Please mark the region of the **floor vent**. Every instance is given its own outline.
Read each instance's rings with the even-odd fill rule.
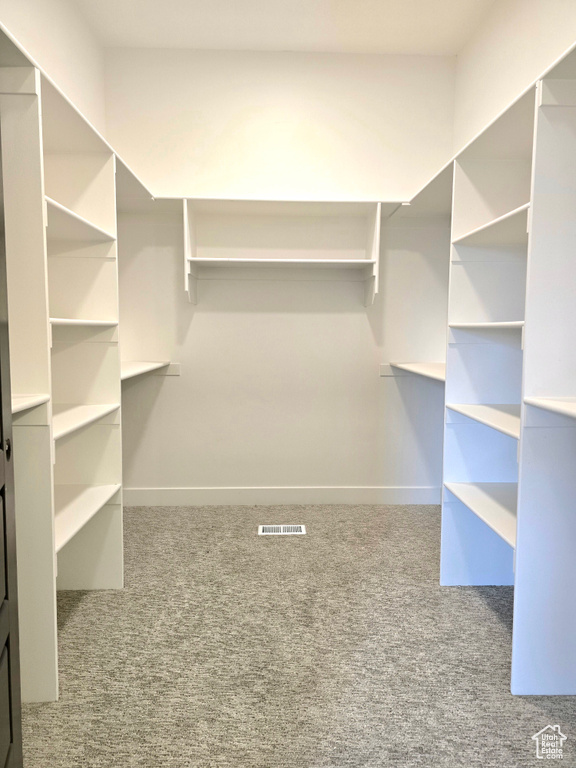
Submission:
[[[260,525],[258,529],[258,535],[302,535],[306,534],[306,529],[304,525]]]

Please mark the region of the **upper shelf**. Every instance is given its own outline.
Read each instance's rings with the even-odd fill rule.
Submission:
[[[513,548],[516,544],[517,483],[503,482],[505,483],[445,483],[445,487],[507,543]]]
[[[116,239],[114,235],[97,226],[51,198],[46,197],[47,211],[47,238],[53,240],[111,242]]]
[[[527,203],[489,222],[454,240],[452,244],[478,247],[513,246],[519,246],[526,245],[528,241],[527,223],[530,204]]]
[[[525,397],[525,403],[532,406],[568,417],[576,418],[576,397],[557,397],[553,398],[531,397]]]
[[[396,368],[412,373],[428,378],[444,382],[446,378],[446,364],[439,362],[421,362],[411,363],[391,362],[390,365]]]
[[[520,404],[447,404],[446,407],[451,410],[497,430],[518,440],[520,436]]]
[[[166,367],[170,365],[170,361],[121,361],[121,380],[123,381],[156,370]]]

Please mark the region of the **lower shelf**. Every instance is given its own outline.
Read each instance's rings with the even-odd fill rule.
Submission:
[[[505,541],[511,546],[515,547],[516,537],[517,483],[445,483],[445,487]]]
[[[400,362],[391,362],[390,365],[396,368],[412,373],[436,380],[445,382],[446,377],[446,364],[441,362],[410,362],[406,363]]]
[[[55,503],[55,551],[59,552],[106,503],[121,489],[121,485],[112,485],[93,486],[83,485],[56,485],[54,489]]]

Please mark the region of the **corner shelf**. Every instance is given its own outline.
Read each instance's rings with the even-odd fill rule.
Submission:
[[[55,551],[59,552],[82,528],[121,488],[120,484],[113,485],[56,485],[54,489],[55,501]]]
[[[54,406],[53,417],[53,435],[55,441],[70,434],[96,421],[105,416],[117,411],[120,407],[119,403],[113,404],[77,405],[64,405]]]
[[[391,366],[408,372],[439,381],[445,382],[446,378],[446,364],[441,362],[419,362],[410,363],[390,362]]]
[[[517,497],[517,483],[506,482],[504,483],[445,483],[445,488],[449,491],[486,524],[508,544],[514,548],[516,544],[516,519]]]
[[[532,397],[528,397],[523,401],[527,404],[551,412],[576,419],[576,397],[558,397],[552,398]]]
[[[46,195],[47,213],[47,239],[54,240],[90,241],[105,242],[112,242],[116,240],[114,235],[97,226]]]
[[[123,381],[156,370],[166,367],[170,365],[170,361],[158,361],[154,362],[138,361],[121,361],[121,380]]]
[[[60,318],[50,318],[50,323],[54,326],[68,326],[91,327],[115,327],[119,324],[117,320],[94,320],[82,319]]]
[[[528,242],[527,222],[530,203],[527,203],[453,240],[453,245],[461,245],[478,247],[524,245]]]
[[[50,401],[50,395],[46,394],[22,395],[13,394],[11,400],[11,409],[13,415],[33,408],[46,403]]]
[[[451,410],[492,428],[516,439],[520,438],[520,412],[521,406],[518,404],[451,404],[447,403],[446,407]]]

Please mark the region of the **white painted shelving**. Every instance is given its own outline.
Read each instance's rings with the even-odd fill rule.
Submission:
[[[12,396],[12,415],[17,414],[49,402],[50,398],[50,394],[19,395],[14,394]]]
[[[524,403],[554,413],[572,418],[576,418],[576,396],[574,397],[563,397],[547,398],[541,397],[525,397]]]
[[[390,215],[400,203],[360,203],[352,202],[216,200],[184,199],[183,204],[185,290],[191,303],[198,303],[198,279],[217,279],[208,270],[229,268],[296,269],[336,269],[362,271],[360,278],[365,282],[365,305],[371,305],[378,290],[381,217]],[[269,255],[261,259],[263,250]]]
[[[169,361],[121,361],[121,377],[122,381],[135,377],[164,368],[170,365]]]
[[[410,362],[406,363],[396,362],[391,362],[390,365],[396,368],[428,378],[444,382],[446,377],[446,367],[445,363],[437,362]]]
[[[121,404],[117,403],[112,404],[74,405],[70,406],[66,405],[54,406],[53,421],[53,436],[56,441],[114,412],[119,410]]]
[[[446,483],[445,487],[478,517],[484,522],[508,544],[514,548],[516,544],[517,483],[505,482],[507,483]]]
[[[445,406],[453,411],[470,418],[480,423],[488,426],[516,439],[519,439],[520,433],[520,405],[512,404],[455,404],[449,403]]]
[[[118,320],[92,320],[84,319],[62,318],[50,318],[50,322],[53,326],[76,327],[102,327],[109,328],[118,326]]]
[[[47,213],[47,237],[52,240],[63,241],[95,241],[99,242],[113,241],[116,236],[96,225],[50,197],[46,197]]]
[[[59,552],[111,499],[114,495],[121,490],[121,483],[111,485],[56,485],[54,490],[55,494],[55,551]]]

